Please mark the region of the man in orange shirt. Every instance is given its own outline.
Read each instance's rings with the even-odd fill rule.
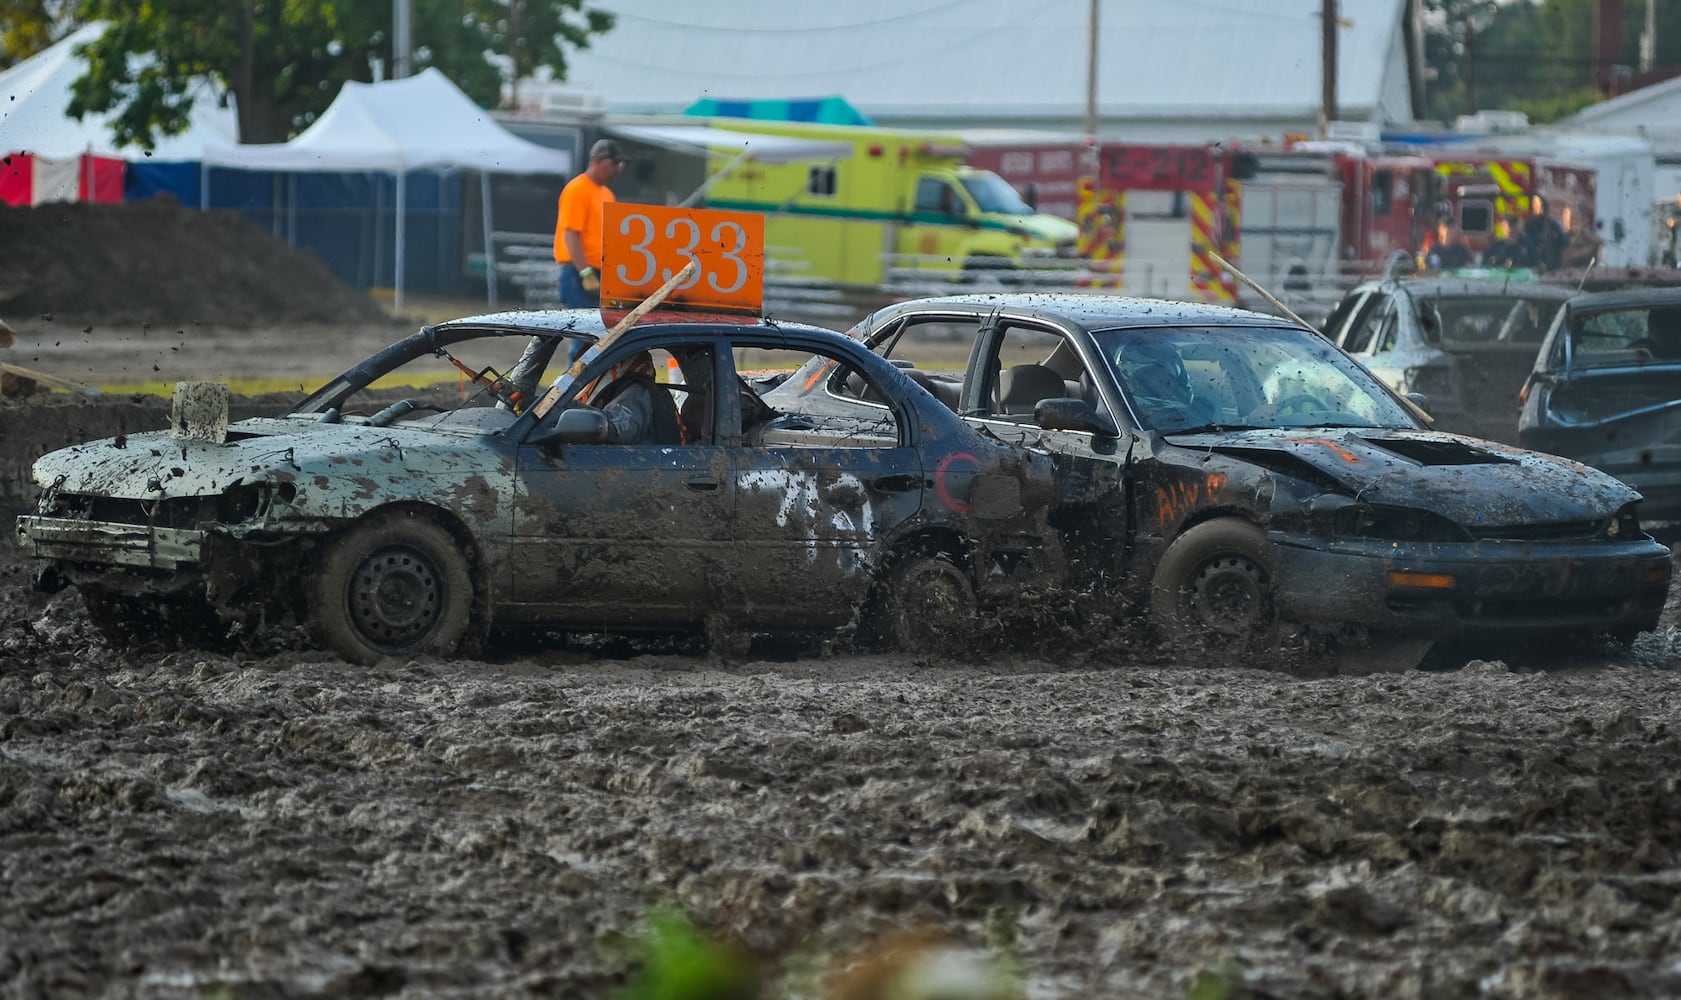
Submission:
[[[555,260],[560,263],[559,292],[562,304],[568,308],[599,307],[600,271],[603,265],[603,218],[605,205],[617,199],[607,186],[628,160],[615,140],[603,138],[592,145],[587,169],[567,183],[559,197],[554,247]]]

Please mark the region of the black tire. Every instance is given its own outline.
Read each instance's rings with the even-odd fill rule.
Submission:
[[[1189,528],[1170,545],[1153,575],[1150,607],[1152,620],[1162,641],[1176,648],[1199,647],[1236,653],[1261,650],[1279,637],[1273,599],[1271,557],[1264,532],[1249,522],[1227,517],[1208,521]]]
[[[156,644],[171,649],[207,647],[216,648],[226,640],[229,629],[202,600],[176,596],[144,597],[112,592],[94,587],[78,588],[91,623],[108,645],[115,649],[124,649],[134,645]]]
[[[966,573],[945,555],[909,556],[890,569],[879,583],[871,615],[871,633],[879,644],[892,650],[949,655],[972,645],[977,609],[975,590]]]
[[[474,591],[468,563],[453,536],[438,524],[417,513],[378,515],[356,526],[332,543],[322,560],[313,595],[313,609],[320,640],[327,647],[352,663],[371,664],[386,656],[405,657],[428,653],[447,655],[453,653],[466,632],[470,620]]]

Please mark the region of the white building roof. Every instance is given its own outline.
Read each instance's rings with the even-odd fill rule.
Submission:
[[[1630,135],[1641,135],[1650,138],[1660,154],[1681,155],[1681,76],[1623,94],[1585,108],[1564,121],[1565,125],[1597,131]]]
[[[857,0],[842,4],[800,0],[642,0],[607,5],[618,19],[615,28],[569,56],[568,80],[606,96],[610,112],[671,114],[704,96],[741,99],[798,98],[838,94],[885,125],[908,119],[942,118],[967,123],[1079,121],[1085,110],[1088,0]],[[1315,118],[1320,94],[1320,5],[1310,0],[1129,0],[1101,6],[1098,101],[1103,120],[1201,118],[1220,119]],[[1406,57],[1401,39],[1406,0],[1342,0],[1338,55],[1338,101],[1342,117],[1410,119]]]

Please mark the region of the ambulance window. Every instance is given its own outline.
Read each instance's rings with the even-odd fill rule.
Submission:
[[[834,165],[817,165],[810,167],[808,175],[808,193],[818,195],[833,196],[836,192],[837,172]]]
[[[936,178],[926,178],[919,179],[916,191],[915,211],[937,214],[953,214],[953,206],[962,204],[961,200],[950,186]]]

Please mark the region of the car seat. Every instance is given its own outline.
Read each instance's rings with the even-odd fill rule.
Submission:
[[[1054,371],[1044,366],[1035,364],[1021,364],[1003,370],[999,377],[999,412],[1006,415],[1031,415],[1040,400],[1066,397],[1067,389],[1063,379]]]

